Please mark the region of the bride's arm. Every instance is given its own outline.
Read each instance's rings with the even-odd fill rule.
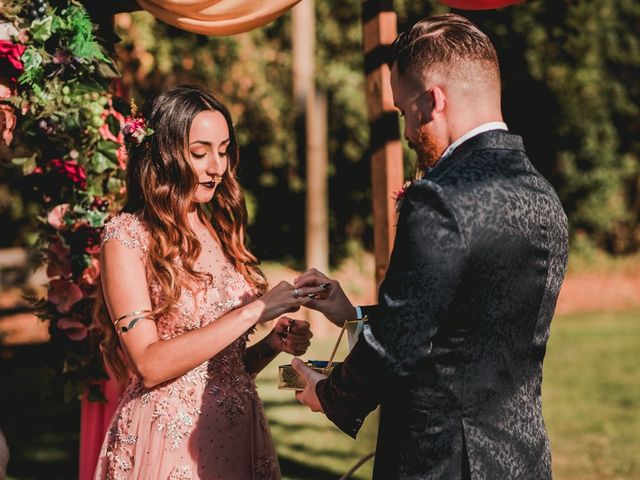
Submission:
[[[256,374],[262,370],[280,353],[284,351],[295,356],[299,356],[304,354],[310,344],[310,340],[313,335],[308,322],[300,320],[296,320],[286,317],[280,317],[272,331],[265,337],[257,343],[248,349],[245,358],[245,365],[248,372]]]
[[[282,282],[269,292],[252,303],[230,312],[204,327],[180,335],[168,340],[160,340],[155,322],[148,318],[131,325],[132,317],[120,321],[116,328],[123,348],[133,368],[142,380],[145,387],[149,388],[182,375],[216,355],[255,324],[273,319],[287,312],[296,310],[310,300],[306,295],[295,298],[291,293],[293,286]],[[114,240],[103,244],[101,259],[101,282],[107,306],[113,321],[132,312],[152,309],[143,261],[133,250]],[[128,325],[130,329],[123,333],[120,327]]]

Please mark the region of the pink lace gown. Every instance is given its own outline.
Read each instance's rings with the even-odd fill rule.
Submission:
[[[195,479],[256,480],[280,479],[279,466],[261,401],[258,397],[253,375],[247,372],[243,360],[246,350],[248,332],[219,354],[180,377],[150,389],[145,388],[138,377],[132,376],[112,420],[101,450],[94,479],[179,480]],[[201,239],[203,249],[196,268],[213,274],[213,283],[203,283],[192,292],[184,287],[177,308],[177,314],[157,319],[157,327],[160,338],[166,340],[214,321],[223,314],[253,299],[250,286],[226,259],[215,241],[210,237]],[[138,216],[124,213],[117,216],[106,225],[102,235],[102,243],[115,240],[135,250],[144,260],[148,247],[148,232]],[[150,295],[154,307],[161,295],[158,285],[150,284]]]

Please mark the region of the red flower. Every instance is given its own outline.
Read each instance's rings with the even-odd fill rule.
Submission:
[[[8,73],[12,81],[15,82],[18,76],[23,72],[24,68],[21,57],[26,48],[24,45],[17,44],[4,40],[0,40],[0,70]]]
[[[397,192],[396,193],[395,199],[396,203],[396,212],[399,212],[401,208],[403,199],[406,194],[407,190],[408,190],[415,180],[409,180],[404,183],[401,189]]]
[[[82,189],[86,189],[86,173],[83,167],[79,165],[76,161],[64,161],[59,159],[55,159],[48,162],[49,169],[59,175],[67,178]]]

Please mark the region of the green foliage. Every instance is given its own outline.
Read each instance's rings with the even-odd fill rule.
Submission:
[[[475,21],[494,40],[500,57],[504,84],[503,106],[509,129],[523,136],[532,162],[555,186],[568,213],[573,234],[586,235],[593,246],[616,254],[640,250],[640,150],[638,117],[640,101],[640,42],[637,32],[640,21],[640,0],[595,0],[591,2],[530,2],[497,11],[459,12]],[[168,86],[183,82],[205,84],[228,104],[236,122],[242,149],[242,182],[258,206],[251,229],[261,258],[302,257],[304,202],[304,146],[293,106],[290,14],[250,33],[229,37],[204,37],[183,32],[157,21],[145,13],[135,13],[132,27],[118,30],[123,40],[118,51],[126,77],[139,79],[130,84],[135,95],[144,98]],[[347,242],[356,240],[371,248],[370,168],[367,153],[369,132],[367,124],[361,25],[361,1],[347,0],[338,3],[317,1],[316,84],[329,95],[329,133],[331,233],[332,255],[334,262],[346,253]],[[395,0],[400,31],[427,15],[450,10],[435,0],[420,2]],[[413,154],[405,149],[405,164],[408,170]]]
[[[59,28],[69,35],[69,48],[75,56],[87,62],[97,61],[110,63],[110,59],[104,55],[102,48],[96,40],[94,33],[94,26],[86,10],[82,7],[72,5],[64,10],[61,14],[59,18],[64,19]]]
[[[131,25],[116,31],[123,40],[117,48],[124,77],[134,77],[140,80],[129,85],[134,96],[145,99],[160,90],[179,83],[195,83],[207,86],[228,106],[236,123],[241,147],[241,180],[247,192],[251,192],[252,223],[250,234],[256,241],[256,250],[261,258],[302,257],[304,242],[304,148],[292,96],[292,80],[290,15],[286,15],[265,27],[233,37],[206,37],[183,32],[158,21],[145,13],[133,13]],[[330,198],[332,213],[331,235],[334,260],[343,255],[347,238],[371,239],[369,186],[370,178],[368,162],[365,155],[368,144],[360,22],[360,1],[350,0],[339,5],[317,2],[317,53],[318,87],[327,92],[329,99],[329,157],[331,161]]]
[[[47,266],[48,285],[46,297],[33,305],[40,317],[49,321],[52,348],[56,349],[56,379],[64,383],[67,399],[87,391],[90,399],[96,399],[98,392],[94,382],[106,378],[97,344],[99,339],[92,325],[91,311],[96,293],[96,280],[99,273],[99,236],[105,222],[121,205],[125,155],[120,128],[129,109],[121,99],[111,93],[109,83],[112,62],[106,57],[94,34],[95,27],[83,6],[71,0],[56,2],[57,8],[47,7],[41,18],[32,21],[26,1],[20,0],[19,8],[13,10],[10,18],[0,11],[0,21],[9,21],[23,30],[14,37],[25,50],[20,59],[24,71],[17,84],[9,84],[11,111],[17,118],[13,148],[0,151],[2,159],[12,159],[11,164],[21,170],[21,188],[27,200],[24,213],[37,235],[34,246]],[[0,198],[12,192],[0,189]]]
[[[531,2],[499,12],[468,15],[494,38],[502,64],[505,114],[510,127],[524,137],[529,153],[537,167],[555,184],[569,216],[572,232],[587,236],[594,245],[614,253],[628,253],[640,249],[640,185],[638,181],[640,170],[640,144],[637,139],[640,128],[637,119],[640,114],[640,89],[636,80],[640,74],[640,39],[637,34],[640,23],[640,2],[636,0],[595,0],[588,2]]]

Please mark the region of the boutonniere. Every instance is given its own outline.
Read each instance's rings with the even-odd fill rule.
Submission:
[[[409,187],[417,180],[414,179],[412,180],[408,180],[405,182],[400,190],[396,192],[395,198],[396,206],[396,212],[399,213],[401,209],[403,200]]]

